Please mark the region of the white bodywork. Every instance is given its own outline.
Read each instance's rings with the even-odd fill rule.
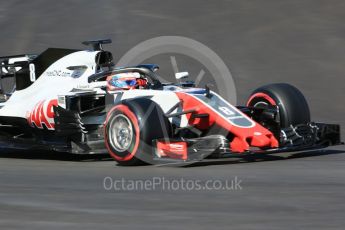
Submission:
[[[32,85],[25,89],[17,91],[15,91],[7,101],[1,104],[2,108],[0,110],[0,116],[5,116],[27,118],[27,113],[32,111],[38,103],[44,100],[48,101],[52,99],[57,99],[58,95],[66,94],[74,88],[78,88],[79,85],[86,85],[89,76],[95,73],[95,56],[100,51],[78,51],[65,56],[54,63],[48,68],[43,73]],[[87,66],[83,69],[73,70],[66,69],[70,66]]]
[[[181,100],[178,97],[174,92],[179,91],[179,87],[175,87],[173,91],[169,90],[162,90],[164,91],[158,90],[132,90],[122,91],[123,95],[122,94],[121,100],[126,99],[134,98],[136,97],[151,96],[151,100],[157,103],[162,108],[163,112],[167,112]],[[182,115],[179,124],[180,127],[184,127],[188,125],[188,121],[186,115]],[[170,112],[172,113],[176,113],[178,109],[177,108],[173,111]],[[172,118],[170,118],[170,121],[172,121]]]

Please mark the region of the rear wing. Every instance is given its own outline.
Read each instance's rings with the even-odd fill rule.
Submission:
[[[25,68],[29,68],[29,64],[33,59],[37,57],[37,55],[29,54],[25,54],[21,55],[17,55],[7,56],[0,57],[0,76],[1,78],[12,77],[18,72],[25,69]]]
[[[16,83],[18,77],[23,79],[23,76],[30,76],[30,80],[31,82],[35,81],[34,76],[35,78],[35,70],[32,64],[30,69],[30,63],[38,56],[33,54],[24,54],[22,55],[18,55],[6,56],[0,57],[0,84],[1,90],[3,94],[10,94],[17,88],[21,88],[25,86],[20,84],[18,86]],[[13,78],[15,81],[8,79],[4,78]],[[29,83],[25,83],[26,86]]]
[[[52,64],[59,59],[71,53],[78,51],[79,50],[67,49],[53,48],[49,48],[39,55],[31,54],[16,55],[10,56],[6,56],[0,57],[0,80],[1,94],[10,94],[14,92],[14,90],[21,90],[26,88],[38,79],[45,70]]]

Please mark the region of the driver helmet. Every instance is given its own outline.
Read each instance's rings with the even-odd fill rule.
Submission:
[[[141,84],[141,81],[140,74],[136,72],[132,72],[130,73],[122,73],[114,75],[111,75],[107,77],[107,89],[111,91],[114,90],[128,90],[137,88],[137,87],[142,85],[138,84],[140,82]]]

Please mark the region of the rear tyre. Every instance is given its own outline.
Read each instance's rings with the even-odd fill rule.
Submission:
[[[247,107],[267,107],[268,105],[279,106],[280,124],[283,129],[292,125],[305,124],[310,122],[310,113],[308,104],[305,98],[301,92],[295,87],[291,85],[284,83],[277,83],[263,86],[255,90],[251,95],[247,101]]]
[[[153,151],[152,140],[171,136],[172,129],[169,120],[167,119],[159,105],[147,98],[136,98],[122,101],[121,104],[115,105],[108,113],[105,124],[105,143],[109,153],[120,165],[131,166],[149,164],[153,164]]]

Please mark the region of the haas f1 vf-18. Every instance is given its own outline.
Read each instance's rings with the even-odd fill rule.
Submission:
[[[93,48],[84,51],[76,50],[50,48],[38,55],[22,55],[1,57],[0,134],[1,149],[44,149],[81,154],[108,153],[121,165],[137,165],[145,163],[173,162],[182,163],[254,153],[270,154],[271,153],[320,148],[340,144],[340,125],[311,122],[308,104],[300,91],[289,84],[272,84],[261,87],[253,92],[244,106],[236,106],[231,104],[209,88],[196,88],[194,82],[186,80],[188,72],[175,73],[178,83],[163,82],[157,73],[158,66],[150,64],[119,68],[115,68],[111,53],[102,49],[102,44],[111,42],[109,39],[83,42]]]

